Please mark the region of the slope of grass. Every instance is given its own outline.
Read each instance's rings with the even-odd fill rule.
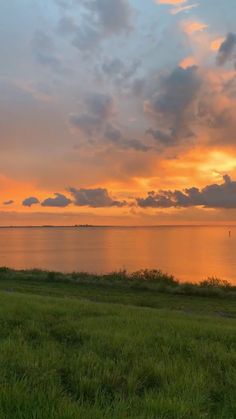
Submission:
[[[210,295],[188,295],[177,292],[162,292],[154,287],[150,279],[143,289],[140,282],[128,284],[122,279],[103,278],[102,284],[94,277],[90,278],[75,273],[73,277],[36,271],[18,272],[2,269],[0,273],[0,418],[33,419],[67,419],[71,418],[138,419],[187,419],[191,418],[234,419],[236,415],[236,306],[232,288],[228,297],[226,289],[218,295],[214,292]],[[218,287],[219,283],[211,286]]]

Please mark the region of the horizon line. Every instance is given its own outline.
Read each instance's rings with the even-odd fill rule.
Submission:
[[[200,224],[196,223],[192,224],[161,224],[139,225],[110,225],[82,224],[60,225],[47,224],[45,225],[9,225],[3,226],[5,225],[0,225],[0,229],[7,229],[30,228],[142,228],[165,227],[221,227],[234,227],[236,226],[236,222],[234,221],[235,222],[223,223],[208,223],[210,224],[204,223]]]

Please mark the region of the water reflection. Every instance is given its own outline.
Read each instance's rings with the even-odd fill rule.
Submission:
[[[45,269],[64,271],[80,270],[94,272],[106,272],[120,269],[135,270],[143,268],[159,268],[167,272],[172,273],[181,280],[197,281],[208,276],[216,276],[236,282],[236,227],[230,229],[232,234],[230,236],[228,227],[179,227],[133,228],[64,228],[0,229],[0,265],[18,268],[30,268],[35,267]]]

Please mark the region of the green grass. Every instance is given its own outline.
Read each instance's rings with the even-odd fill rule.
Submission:
[[[131,275],[120,273],[103,276],[76,274],[67,275],[37,271],[15,271],[2,268],[0,272],[0,419],[68,419],[72,418],[133,419],[236,419],[236,307],[235,288],[214,279],[198,285],[181,285],[168,275],[147,271]]]

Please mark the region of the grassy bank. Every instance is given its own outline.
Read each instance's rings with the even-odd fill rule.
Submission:
[[[124,272],[102,276],[75,273],[70,275],[37,271],[14,271],[2,267],[0,276],[0,418],[49,419],[89,418],[121,419],[125,418],[176,419],[194,418],[231,419],[236,418],[236,327],[236,306],[235,287],[214,279],[208,280],[199,285],[179,284],[173,277],[157,272],[144,271],[131,275]]]

